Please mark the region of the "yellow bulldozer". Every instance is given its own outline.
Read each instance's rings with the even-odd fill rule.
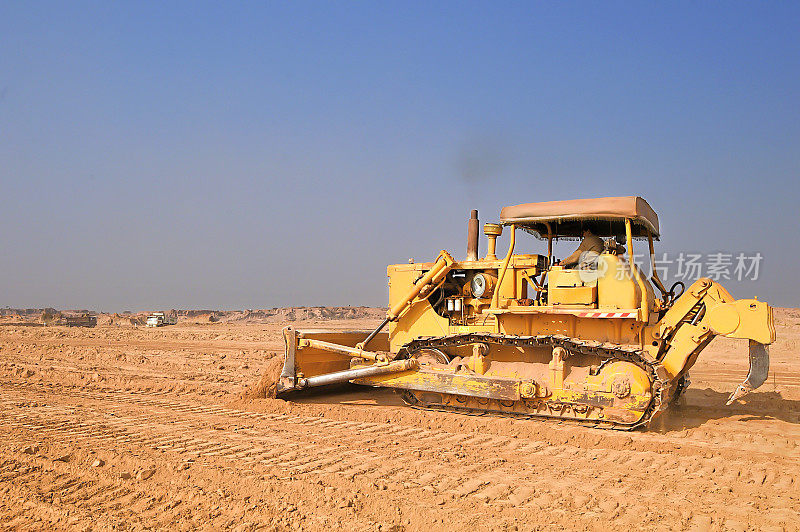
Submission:
[[[526,203],[502,208],[499,223],[486,223],[487,254],[478,258],[479,221],[475,210],[468,222],[467,259],[458,262],[445,250],[432,262],[388,265],[389,305],[385,320],[373,331],[298,330],[285,327],[285,359],[276,390],[278,397],[289,397],[296,391],[346,382],[396,389],[407,404],[420,408],[524,417],[542,417],[579,422],[593,426],[630,430],[646,425],[678,398],[688,385],[688,371],[715,335],[749,340],[750,371],[742,384],[730,395],[729,404],[765,382],[769,368],[768,345],[776,340],[772,307],[756,299],[735,300],[720,284],[702,277],[686,288],[680,281],[667,289],[656,272],[654,243],[659,237],[658,216],[640,196]],[[588,228],[603,249],[585,253],[575,266],[554,262],[553,241],[585,237]],[[520,233],[532,234],[546,243],[546,253],[534,254],[518,252]],[[651,263],[649,279],[634,262],[634,241],[647,241]],[[510,246],[502,258],[496,256],[496,240],[506,230]]]

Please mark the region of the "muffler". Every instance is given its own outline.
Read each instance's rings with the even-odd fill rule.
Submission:
[[[477,261],[478,259],[479,228],[478,211],[476,210],[471,210],[470,217],[468,221],[468,229],[467,250],[466,261]]]
[[[747,394],[761,386],[767,379],[769,371],[769,354],[768,345],[750,339],[749,344],[749,355],[750,367],[749,372],[746,378],[730,396],[725,405],[729,405],[734,401],[741,398]]]

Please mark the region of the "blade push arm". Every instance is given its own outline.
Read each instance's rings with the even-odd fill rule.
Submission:
[[[396,321],[407,309],[414,299],[422,293],[426,293],[432,287],[437,285],[447,274],[452,268],[455,261],[447,251],[442,250],[430,270],[412,286],[411,290],[399,301],[387,311],[387,316],[383,321],[362,343],[357,346],[360,349],[364,349],[369,342],[391,321]]]

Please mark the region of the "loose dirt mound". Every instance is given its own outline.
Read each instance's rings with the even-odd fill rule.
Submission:
[[[142,326],[146,324],[147,317],[144,315],[137,315],[129,317],[129,319],[130,325],[135,326]]]
[[[243,394],[242,399],[272,398],[276,398],[276,386],[281,374],[283,363],[283,357],[276,355],[267,362],[264,370],[258,382],[248,388]]]

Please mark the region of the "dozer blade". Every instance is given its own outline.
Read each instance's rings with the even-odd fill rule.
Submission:
[[[276,387],[276,395],[280,396],[292,391],[342,382],[361,377],[406,371],[413,368],[405,361],[392,361],[386,360],[374,366],[351,368],[351,360],[359,354],[375,357],[378,353],[358,350],[355,346],[365,339],[372,331],[348,330],[298,330],[287,326],[283,331],[286,348],[283,366]],[[370,344],[383,352],[388,351],[388,333],[379,333]]]
[[[769,371],[769,353],[767,345],[750,339],[749,346],[749,353],[750,367],[749,372],[746,378],[730,396],[725,405],[729,405],[734,401],[741,398],[747,394],[761,386],[767,379]]]

